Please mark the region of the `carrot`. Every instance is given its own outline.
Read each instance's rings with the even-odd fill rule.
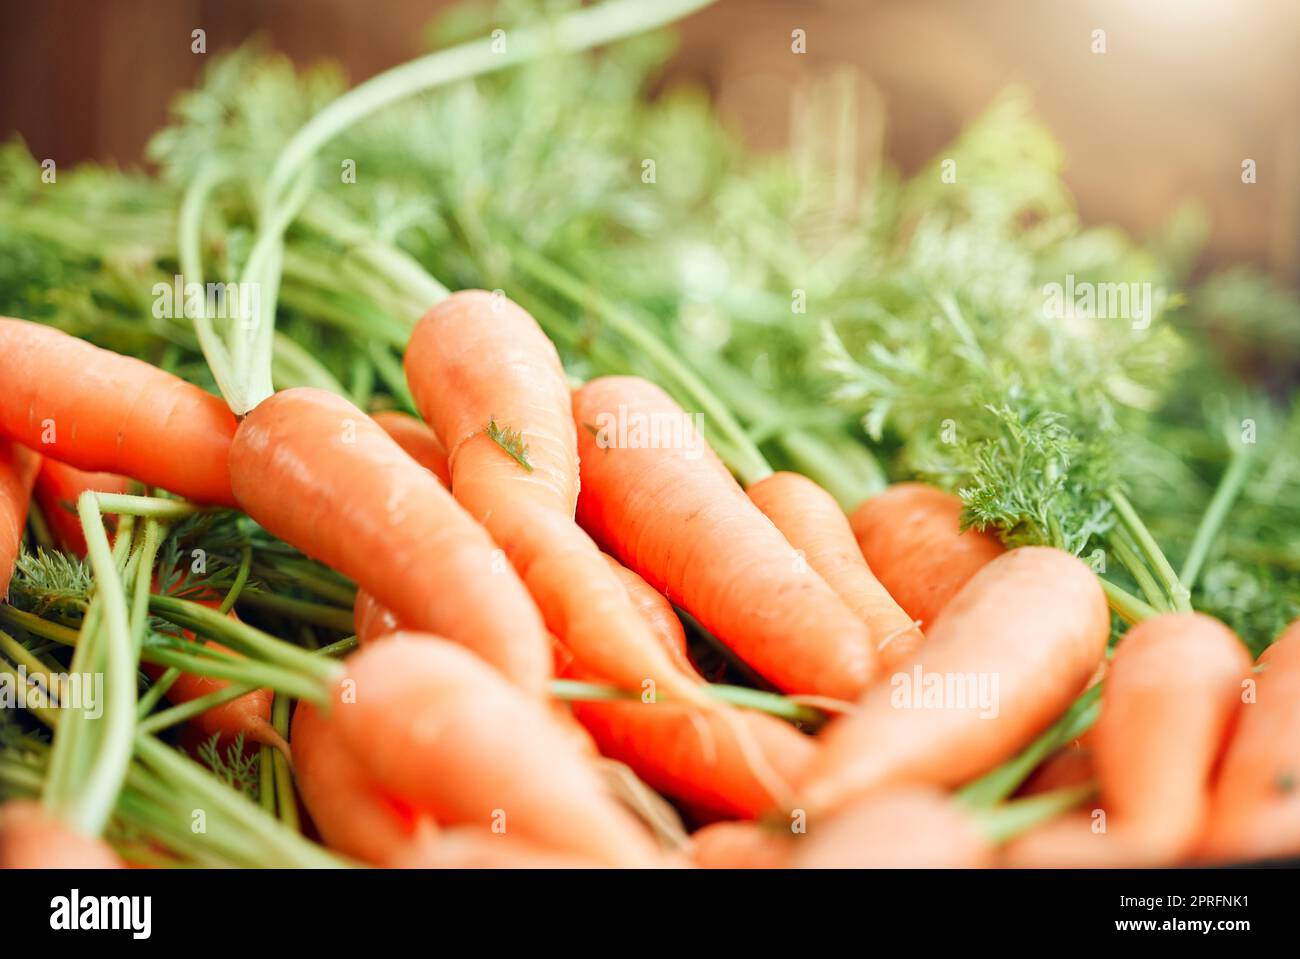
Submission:
[[[0,407],[0,433],[58,460],[83,470],[122,474],[165,489],[199,503],[233,507],[227,456],[236,425],[234,416],[218,397],[137,359],[113,353],[44,325],[0,317],[0,381],[5,385]]]
[[[77,499],[83,491],[114,493],[127,493],[131,480],[118,474],[102,472],[87,472],[49,458],[43,458],[35,481],[34,494],[56,543],[63,551],[79,557],[86,556],[86,542],[77,511]]]
[[[325,844],[342,854],[373,865],[382,865],[392,856],[403,850],[417,837],[437,831],[435,821],[377,787],[343,746],[331,718],[327,719],[310,703],[300,701],[295,710],[290,731],[294,772],[302,801]]]
[[[861,503],[849,517],[862,554],[871,570],[911,619],[920,621],[926,633],[944,607],[978,571],[1005,551],[999,541],[991,534],[974,531],[959,532],[961,502],[957,497],[921,483],[896,484],[880,495]]]
[[[1239,711],[1238,724],[1225,751],[1212,791],[1208,826],[1199,844],[1198,856],[1213,861],[1277,858],[1300,854],[1300,620],[1295,621],[1260,656],[1254,678],[1253,702],[1248,698]]]
[[[354,602],[354,627],[358,643],[362,646],[377,638],[400,629],[400,625],[392,612],[378,603],[368,592],[358,588]]]
[[[603,755],[626,764],[651,787],[707,815],[752,818],[772,806],[772,790],[794,780],[811,758],[814,742],[780,720],[761,714],[719,706],[705,714],[677,703],[575,701],[570,708]],[[683,661],[683,668],[698,684],[703,682],[685,656],[683,627],[665,598],[634,573],[607,557],[619,569],[645,620],[664,648]],[[557,674],[581,680],[600,681],[570,653],[557,655]],[[757,765],[763,775],[755,772],[754,752],[760,756]]]
[[[634,690],[653,682],[655,691],[711,708],[710,704],[657,643],[606,559],[573,519],[578,490],[578,456],[568,383],[554,346],[527,312],[507,299],[479,291],[461,291],[430,310],[413,332],[405,357],[406,378],[417,405],[448,451],[455,497],[501,544],[539,606],[547,626],[581,661],[609,681]]]
[[[753,822],[721,821],[700,828],[691,835],[690,852],[692,864],[699,868],[712,869],[732,869],[737,868],[766,869],[783,867],[793,849],[793,844],[766,824]]]
[[[695,668],[688,655],[685,631],[679,618],[664,595],[653,588],[636,572],[624,566],[614,557],[603,554],[626,590],[637,612],[672,659],[688,675],[695,673]]]
[[[51,816],[38,801],[17,798],[0,806],[0,869],[124,869],[124,863],[101,839],[80,834]]]
[[[1062,866],[1154,867],[1178,863],[1188,855],[1206,823],[1210,775],[1240,703],[1241,684],[1251,665],[1244,646],[1232,631],[1213,618],[1193,613],[1159,615],[1134,627],[1122,638],[1111,661],[1100,714],[1092,738],[1103,819],[1088,813],[1066,816],[1022,836],[1007,847],[1004,858],[1012,866]]]
[[[683,704],[665,701],[652,704],[629,702],[573,702],[572,712],[590,734],[601,754],[625,763],[653,789],[705,811],[730,817],[753,818],[768,809],[781,797],[773,796],[767,778],[756,775],[750,749],[757,749],[769,770],[783,783],[795,782],[815,755],[815,742],[779,719],[756,712],[731,709],[703,713]],[[747,734],[752,742],[742,743],[737,736]],[[746,732],[737,733],[737,724]]]
[[[932,626],[912,668],[881,680],[864,694],[855,713],[831,722],[807,773],[802,795],[810,813],[830,811],[880,786],[902,783],[949,787],[965,782],[1013,755],[1062,713],[1090,679],[1105,650],[1110,626],[1106,601],[1095,575],[1078,559],[1060,550],[1027,546],[1004,554],[972,577]]]
[[[1073,786],[1081,786],[1095,779],[1096,774],[1092,748],[1080,739],[1060,750],[1043,762],[1020,787],[1016,792],[1017,797],[1027,797]]]
[[[788,865],[799,868],[981,868],[993,865],[993,847],[974,820],[946,794],[929,788],[912,786],[886,789],[856,801],[820,825],[810,825],[807,835],[795,837],[795,851]]]
[[[261,403],[243,420],[231,449],[231,471],[235,496],[243,509],[270,532],[348,576],[409,628],[438,629],[477,652],[522,687],[540,696],[550,675],[550,646],[539,615],[522,583],[499,555],[491,537],[462,509],[429,471],[415,463],[376,423],[343,398],[320,390],[301,388],[280,392]]]
[[[447,454],[437,436],[426,424],[414,417],[400,411],[390,410],[373,413],[373,418],[410,456],[433,473],[444,487],[450,489],[450,473]]]
[[[209,708],[190,720],[190,725],[207,738],[218,734],[221,744],[227,745],[242,732],[246,740],[271,746],[289,756],[289,749],[283,738],[274,728],[271,721],[273,694],[269,688],[258,688],[228,702]],[[164,695],[172,704],[182,704],[225,689],[232,685],[229,680],[182,672]],[[167,670],[155,664],[141,663],[141,669],[152,679],[156,680]],[[206,648],[223,653],[233,653],[229,648],[209,639],[202,644]],[[194,640],[194,636],[186,631],[187,638]]]
[[[9,586],[22,541],[32,487],[40,464],[40,457],[20,445],[0,438],[0,602],[7,599]]]
[[[910,659],[922,641],[922,635],[913,622],[875,576],[864,559],[847,518],[833,497],[810,479],[791,472],[778,472],[750,486],[747,492],[751,500],[777,527],[795,549],[802,552],[806,561],[827,583],[869,629],[873,653],[887,669]]]
[[[387,868],[446,869],[554,869],[599,867],[599,862],[548,849],[517,838],[478,827],[460,826],[420,835],[390,855],[383,864]]]
[[[682,606],[766,679],[785,691],[852,699],[868,684],[874,671],[867,629],[814,571],[801,567],[784,537],[717,465],[685,413],[659,387],[634,377],[607,377],[591,381],[573,395],[584,481],[578,508],[578,519],[604,546],[678,606]],[[656,448],[645,426],[659,423],[680,434]],[[630,430],[618,430],[618,423],[631,424]]]
[[[541,702],[522,693],[467,650],[440,639],[421,634],[399,633],[357,652],[346,660],[347,671],[336,690],[331,718],[346,749],[378,786],[433,816],[439,823],[476,825],[609,865],[654,865],[659,858],[652,838],[608,793],[596,772]]]

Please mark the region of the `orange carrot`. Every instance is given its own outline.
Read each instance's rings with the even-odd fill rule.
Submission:
[[[1092,740],[1103,819],[1096,811],[1062,817],[1018,838],[1008,846],[1004,857],[1007,864],[1027,867],[1069,866],[1151,867],[1175,864],[1185,859],[1204,827],[1208,806],[1210,775],[1240,704],[1241,684],[1252,664],[1241,641],[1223,624],[1199,613],[1165,614],[1139,623],[1122,638],[1112,659]]]
[[[833,497],[810,479],[791,472],[778,472],[752,485],[747,491],[750,498],[784,535],[793,547],[803,553],[806,561],[827,583],[869,629],[873,653],[887,669],[910,659],[923,639],[912,619],[894,600],[872,572],[864,559],[847,518]]]
[[[447,454],[437,436],[426,424],[414,417],[400,411],[391,410],[375,412],[373,418],[410,456],[433,473],[444,487],[450,489],[450,473]]]
[[[700,828],[691,835],[690,852],[692,864],[699,868],[714,869],[766,869],[783,867],[793,849],[792,842],[765,824],[753,822],[721,821]]]
[[[1295,621],[1260,655],[1251,696],[1240,706],[1238,723],[1224,754],[1213,789],[1208,827],[1200,843],[1199,856],[1214,861],[1244,861],[1300,855],[1300,620]]]
[[[961,784],[1014,755],[1066,709],[1092,676],[1104,652],[1109,634],[1109,612],[1096,576],[1082,562],[1061,550],[1028,546],[1004,554],[975,575],[932,625],[912,667],[881,680],[864,694],[855,713],[833,721],[825,732],[823,745],[811,763],[803,790],[806,808],[823,812],[845,805],[852,798],[888,784],[909,783],[947,787]]]
[[[812,759],[816,749],[814,741],[779,719],[756,712],[732,709],[704,713],[682,704],[665,701],[649,704],[631,700],[626,702],[572,702],[573,713],[593,738],[601,754],[625,763],[655,790],[700,809],[730,817],[753,818],[772,807],[775,799],[767,782],[756,775],[748,749],[757,748],[768,768],[784,783],[794,783]],[[753,744],[738,741],[737,725],[746,730]]]
[[[993,846],[981,833],[976,823],[948,795],[923,787],[897,787],[878,792],[857,801],[820,825],[810,824],[808,834],[796,837],[794,854],[788,865],[801,868],[982,868],[993,864]]]
[[[1080,786],[1096,779],[1096,773],[1092,749],[1081,739],[1058,751],[1041,764],[1016,792],[1017,797],[1031,796],[1069,787]]]
[[[230,744],[241,732],[247,741],[268,745],[281,750],[287,757],[289,750],[283,738],[274,728],[271,721],[273,691],[260,687],[228,702],[209,708],[188,722],[205,737],[220,736],[219,743],[224,746]],[[229,680],[182,672],[164,695],[172,704],[182,704],[225,689],[232,685]],[[165,672],[165,667],[143,662],[140,668],[155,681]],[[233,653],[229,648],[209,639],[201,645],[221,653]],[[186,637],[193,640],[194,636],[186,631]]]
[[[298,387],[263,400],[242,422],[230,452],[234,493],[242,508],[270,532],[351,578],[407,627],[439,630],[477,652],[523,688],[540,696],[550,675],[550,645],[537,609],[517,576],[504,561],[488,533],[463,510],[429,471],[415,463],[375,422],[342,397],[319,390]]]
[[[0,438],[0,602],[5,601],[22,541],[32,487],[40,464],[40,457],[19,445]]]
[[[911,619],[921,621],[925,633],[945,606],[975,573],[1005,551],[995,536],[971,530],[959,532],[961,501],[956,497],[924,484],[902,483],[859,505],[849,518],[862,553],[870,569]]]
[[[548,628],[585,664],[612,683],[637,690],[652,682],[657,692],[711,706],[654,639],[617,576],[591,540],[573,521],[578,485],[577,449],[568,383],[554,346],[527,312],[509,300],[480,291],[462,291],[436,305],[416,326],[405,356],[406,375],[414,400],[447,449],[455,498],[484,525],[503,548],[537,602]],[[494,440],[492,430],[518,433],[514,446],[502,433]]]
[[[34,494],[56,543],[63,551],[79,557],[86,556],[86,542],[77,511],[77,500],[82,492],[127,493],[131,483],[127,477],[105,472],[87,472],[49,458],[43,458],[35,481]],[[106,522],[113,522],[113,518],[107,517]]]
[[[233,506],[227,457],[236,423],[233,414],[218,397],[137,359],[113,353],[44,325],[0,317],[0,382],[5,383],[0,404],[0,432],[48,456],[84,470],[122,474],[171,491],[199,503]]]
[[[716,463],[686,414],[659,388],[635,377],[608,377],[592,381],[573,394],[584,482],[577,512],[581,523],[608,549],[676,604],[689,612],[760,674],[784,691],[852,699],[870,682],[873,670],[868,630],[816,573],[797,562],[789,543]],[[656,445],[647,424],[661,424],[678,435]]]
[[[718,706],[706,714],[673,702],[605,701],[575,701],[570,708],[602,754],[626,764],[651,787],[707,815],[752,818],[770,807],[777,798],[770,793],[795,779],[812,757],[814,742],[785,723],[770,716]],[[703,682],[685,656],[683,627],[665,598],[635,574],[618,566],[648,625],[665,649],[683,660],[683,668],[698,684]],[[572,679],[600,681],[571,654],[557,658],[557,673]],[[759,757],[760,776],[755,772],[755,752]]]
[[[609,794],[568,733],[558,726],[543,703],[522,693],[466,649],[428,635],[400,633],[352,654],[334,697],[331,720],[347,750],[378,786],[433,816],[440,823],[476,825],[609,865],[653,865],[660,859],[651,836]]]
[[[82,835],[51,816],[37,800],[15,799],[0,806],[0,869],[112,869],[125,868],[123,863],[102,839]]]
[[[382,865],[388,868],[445,869],[542,869],[599,868],[600,862],[548,849],[515,837],[472,826],[458,826],[420,835],[394,852]]]
[[[679,618],[664,595],[653,588],[636,572],[624,566],[611,556],[603,554],[626,590],[637,612],[646,623],[674,662],[688,675],[695,674],[695,668],[688,655],[685,631]]]
[[[389,610],[381,605],[368,593],[362,589],[357,589],[354,603],[354,627],[359,646],[363,646],[374,639],[396,631],[401,628],[394,614]]]
[[[324,843],[342,854],[373,865],[383,865],[392,856],[405,849],[416,837],[437,831],[435,821],[377,787],[347,751],[332,724],[310,703],[300,701],[295,710],[291,728],[294,773],[303,802]]]

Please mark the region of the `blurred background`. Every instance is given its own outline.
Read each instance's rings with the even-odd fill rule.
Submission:
[[[1300,4],[1293,0],[1078,0],[723,0],[681,26],[682,45],[664,82],[692,81],[708,86],[727,119],[754,145],[779,150],[790,136],[792,107],[812,84],[854,84],[857,129],[865,147],[883,146],[885,157],[908,173],[929,160],[1010,83],[1022,84],[1066,151],[1066,177],[1086,221],[1116,223],[1140,235],[1156,227],[1183,199],[1196,198],[1210,214],[1213,229],[1200,270],[1232,262],[1252,262],[1289,284],[1300,282]],[[354,83],[426,50],[424,26],[447,3],[436,0],[0,0],[0,139],[19,133],[37,158],[53,157],[60,165],[89,160],[139,166],[144,143],[162,123],[174,93],[194,82],[205,60],[190,51],[192,29],[206,30],[208,56],[260,34],[297,61],[338,60]],[[806,31],[808,56],[790,56],[791,32]],[[1257,161],[1257,183],[1241,183],[1244,159]],[[1093,53],[1094,30],[1105,30],[1106,53]]]

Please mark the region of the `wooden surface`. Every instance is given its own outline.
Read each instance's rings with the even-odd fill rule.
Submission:
[[[1198,198],[1210,212],[1214,227],[1207,264],[1250,259],[1294,283],[1300,279],[1300,3],[1295,0],[723,0],[687,22],[672,79],[706,82],[726,116],[756,145],[780,149],[797,129],[798,99],[822,77],[852,75],[857,94],[857,127],[867,155],[881,142],[889,159],[909,171],[928,161],[1008,83],[1021,83],[1067,151],[1067,177],[1087,220],[1151,230],[1184,198]],[[374,0],[0,0],[0,136],[21,133],[37,156],[68,163],[90,158],[134,165],[149,134],[162,123],[170,96],[195,80],[204,58],[190,52],[190,31],[206,29],[209,55],[260,33],[301,63],[327,57],[341,61],[356,81],[423,51],[423,26],[444,3]],[[1258,183],[1246,187],[1239,177],[1244,157],[1258,161]],[[791,53],[791,30],[807,31],[808,54]],[[1107,53],[1090,53],[1091,30],[1106,30]]]

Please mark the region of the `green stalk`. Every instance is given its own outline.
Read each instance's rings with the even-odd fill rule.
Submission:
[[[267,745],[260,745],[259,750],[259,764],[258,768],[259,790],[259,805],[268,814],[274,816],[276,812],[276,788],[272,754],[278,751]]]
[[[180,652],[171,648],[149,646],[143,651],[142,659],[153,664],[174,667],[185,673],[216,678],[257,688],[264,686],[321,704],[327,700],[327,686],[321,680],[259,660],[223,657],[214,651],[204,648],[202,655]],[[336,668],[341,669],[337,664],[330,663]]]
[[[1097,793],[1096,783],[1089,782],[1081,785],[1060,788],[1052,791],[1006,803],[992,808],[980,809],[974,813],[977,824],[983,834],[992,842],[1001,844],[1080,805]]]
[[[351,126],[391,104],[436,87],[513,66],[549,52],[577,52],[662,26],[708,5],[713,0],[608,0],[600,4],[574,11],[553,24],[511,30],[503,47],[489,37],[433,53],[387,71],[348,91],[308,121],[285,146],[271,172],[263,195],[257,235],[241,280],[262,282],[261,315],[249,338],[247,329],[236,329],[231,358],[233,368],[222,375],[236,384],[231,391],[221,390],[236,414],[244,414],[271,393],[269,352],[260,347],[269,342],[275,315],[275,299],[284,234],[306,198],[306,191],[295,189],[299,183],[308,182],[309,163],[317,151]]]
[[[714,441],[729,466],[745,488],[771,474],[772,468],[728,408],[707,384],[649,329],[602,297],[599,293],[550,261],[530,250],[517,246],[510,249],[514,262],[534,278],[576,304],[588,309],[651,360],[664,375],[676,383],[686,405],[695,406],[703,413],[716,433]]]
[[[147,717],[157,704],[183,674],[179,668],[173,666],[168,668],[157,680],[152,683],[147,691],[141,696],[137,706],[137,717],[139,721]]]
[[[818,710],[792,701],[781,695],[748,688],[709,683],[703,690],[718,700],[740,707],[763,712],[794,722],[817,724],[825,720],[825,714]],[[550,695],[557,699],[568,701],[610,701],[639,700],[642,693],[607,685],[554,678],[549,685]],[[667,701],[667,697],[659,696],[658,701]]]
[[[350,632],[354,625],[353,611],[341,607],[322,604],[252,589],[242,592],[239,604],[289,616],[296,620],[343,632]]]
[[[94,493],[98,507],[102,512],[116,514],[123,517],[138,517],[163,521],[181,519],[205,511],[206,508],[185,501],[126,494]],[[120,525],[114,542],[122,540]]]
[[[152,715],[138,724],[138,732],[155,736],[160,731],[185,722],[198,716],[210,709],[234,700],[258,688],[258,686],[234,684],[184,703],[173,706]]]
[[[231,587],[223,599],[218,609],[219,613],[224,616],[229,614],[238,600],[246,585],[251,571],[252,561],[252,550],[250,546],[244,546],[241,552],[241,560],[234,580]]]
[[[1004,800],[1015,792],[1042,761],[1080,736],[1092,726],[1100,712],[1101,683],[1097,683],[1081,694],[1065,713],[1016,756],[960,789],[956,794],[959,801],[972,808],[989,807]]]
[[[1168,597],[1137,550],[1126,530],[1121,528],[1112,532],[1108,540],[1117,557],[1133,578],[1150,604],[1160,612],[1167,612],[1171,609]]]
[[[263,865],[291,867],[339,867],[347,864],[325,850],[284,827],[244,796],[214,779],[196,763],[147,735],[136,735],[136,749],[141,761],[164,779],[188,790],[207,808],[218,812],[265,845],[275,858]]]
[[[87,835],[96,836],[102,833],[111,815],[131,762],[136,700],[135,671],[136,660],[125,593],[104,528],[102,513],[95,493],[87,492],[79,497],[78,510],[97,587],[96,596],[103,601],[103,668],[105,679],[104,728],[98,740],[94,764],[75,792],[67,796],[47,794],[47,800],[66,823]]]
[[[200,604],[177,598],[155,594],[150,597],[150,609],[168,621],[220,642],[249,656],[282,666],[308,677],[327,683],[336,679],[340,671],[339,667],[253,627]],[[351,629],[351,614],[345,629]],[[244,599],[250,592],[244,591]]]
[[[1143,523],[1127,498],[1118,488],[1113,488],[1107,493],[1121,524],[1133,537],[1141,554],[1151,565],[1162,585],[1173,609],[1184,612],[1191,611],[1190,595],[1152,535]]]
[[[1181,583],[1190,592],[1197,580],[1213,543],[1221,529],[1248,476],[1252,458],[1252,447],[1240,443],[1233,445],[1230,461],[1200,522],[1180,574]]]
[[[271,760],[274,772],[275,794],[279,819],[289,828],[296,832],[301,831],[297,810],[292,773],[288,761],[281,751],[277,749],[272,753]],[[272,710],[272,723],[277,733],[287,742],[290,731],[290,699],[282,694],[277,694],[274,699]]]
[[[1106,579],[1099,577],[1102,588],[1107,597],[1110,607],[1127,623],[1134,624],[1159,615],[1159,611]]]

